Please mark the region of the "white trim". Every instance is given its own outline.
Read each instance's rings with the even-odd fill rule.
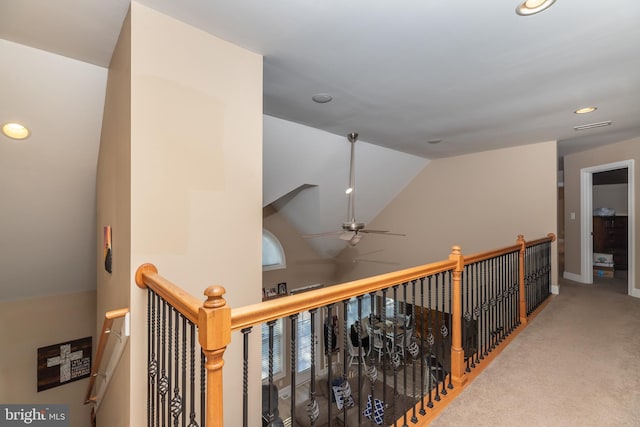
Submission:
[[[279,399],[284,400],[289,399],[290,397],[291,387],[292,386],[288,385],[285,387],[281,388],[278,392]]]
[[[572,273],[565,271],[563,274],[563,278],[576,282],[581,283],[586,283],[582,281],[582,276],[577,274]]]
[[[640,290],[635,288],[636,258],[636,250],[635,239],[636,233],[635,229],[636,225],[635,198],[635,163],[633,159],[628,161],[630,165],[628,171],[628,253],[628,294],[637,298],[640,298]]]
[[[592,199],[592,174],[615,169],[628,168],[628,196],[627,200],[628,206],[628,294],[640,298],[640,289],[634,289],[636,267],[635,256],[635,159],[631,159],[622,161],[580,169],[581,223],[581,278],[578,282],[592,284],[593,280],[592,255],[593,251],[592,232],[592,214],[593,210]],[[570,273],[565,272],[565,278]]]
[[[94,402],[96,414],[118,365],[130,336],[130,312],[127,312],[124,318],[119,332],[111,331],[111,334],[116,336],[117,340],[114,344],[112,352],[104,372],[103,377],[104,379],[96,387],[95,402]],[[98,375],[100,374],[99,368],[95,370]]]
[[[560,289],[559,285],[556,284],[551,286],[551,293],[558,296]]]
[[[286,269],[286,257],[285,252],[281,243],[277,237],[272,233],[270,231],[263,228],[263,240],[265,237],[269,240],[279,249],[281,256],[282,262],[277,264],[267,265],[262,264],[262,271],[269,271],[281,269]]]

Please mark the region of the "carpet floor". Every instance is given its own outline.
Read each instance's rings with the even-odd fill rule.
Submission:
[[[434,427],[477,426],[581,426],[601,427],[606,426],[640,426],[640,300],[626,295],[626,283],[600,281],[595,285],[585,285],[562,280],[560,284],[560,294],[553,297],[549,304],[489,366],[430,424]]]

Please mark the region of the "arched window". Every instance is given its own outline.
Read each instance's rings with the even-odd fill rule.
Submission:
[[[286,268],[286,263],[284,251],[278,239],[270,232],[264,229],[263,228],[262,247],[262,263],[263,271]]]

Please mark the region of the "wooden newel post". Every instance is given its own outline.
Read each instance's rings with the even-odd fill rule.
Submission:
[[[453,246],[452,251],[449,257],[450,260],[457,260],[457,267],[453,270],[452,283],[453,294],[452,297],[452,326],[451,369],[452,381],[455,386],[462,386],[467,380],[465,369],[464,351],[462,345],[462,304],[461,281],[462,274],[464,267],[464,260],[459,246]]]
[[[520,245],[519,258],[519,313],[520,323],[524,326],[527,322],[527,310],[525,286],[525,257],[526,243],[523,235],[518,235],[516,243]]]
[[[206,358],[205,368],[207,373],[206,378],[206,422],[208,427],[223,427],[224,423],[223,410],[223,369],[224,362],[223,357],[225,350],[231,339],[231,311],[223,297],[226,291],[222,286],[209,286],[204,293],[207,299],[199,309],[198,318],[199,341]]]

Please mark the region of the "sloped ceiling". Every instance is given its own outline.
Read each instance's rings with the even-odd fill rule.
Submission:
[[[0,213],[0,285],[0,299],[11,299],[95,289],[96,272],[95,245],[95,179],[107,73],[107,69],[0,39],[0,56],[12,59],[0,65],[0,122],[17,121],[30,126],[32,134],[26,141],[16,141],[0,136],[0,198],[2,202]]]

